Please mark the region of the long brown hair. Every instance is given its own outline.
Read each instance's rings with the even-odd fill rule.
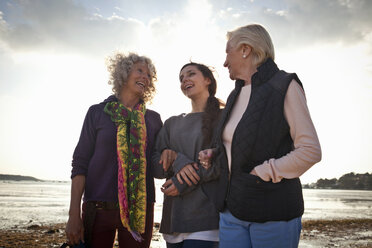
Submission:
[[[182,67],[180,71],[182,71],[185,67],[190,66],[194,66],[202,73],[204,77],[209,79],[210,83],[208,86],[209,97],[208,97],[206,105],[204,109],[204,113],[202,119],[202,128],[203,140],[202,149],[209,148],[211,142],[213,137],[215,127],[217,123],[220,112],[220,106],[224,105],[219,99],[215,97],[216,92],[217,88],[217,83],[215,78],[211,69],[205,65],[198,63],[191,62],[186,64]]]

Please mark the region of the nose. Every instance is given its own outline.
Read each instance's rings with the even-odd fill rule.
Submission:
[[[185,83],[187,76],[183,76],[182,79],[181,81],[180,79],[180,83],[183,84]]]
[[[142,76],[143,80],[147,83],[151,82],[150,81],[150,76],[149,76],[145,73],[143,73]]]
[[[227,59],[226,59],[223,65],[225,67],[227,67],[228,66]]]

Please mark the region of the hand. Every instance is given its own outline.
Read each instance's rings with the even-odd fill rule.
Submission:
[[[177,196],[179,195],[179,191],[178,190],[174,184],[172,180],[173,179],[168,179],[162,186],[161,190],[165,195],[170,196]]]
[[[205,169],[209,169],[211,166],[211,161],[213,154],[213,149],[207,149],[199,152],[199,154],[198,158],[201,164]]]
[[[180,183],[183,184],[183,180],[190,186],[192,186],[194,183],[195,185],[199,182],[200,178],[198,174],[196,173],[195,169],[197,170],[199,169],[197,164],[195,163],[191,163],[193,164],[189,164],[182,168],[176,175],[177,178]],[[181,178],[182,176],[182,180]]]
[[[168,149],[164,149],[161,155],[160,159],[159,164],[163,164],[163,168],[166,172],[173,163],[177,157],[177,153],[175,151]]]
[[[77,215],[70,216],[67,223],[65,231],[66,232],[67,242],[70,245],[77,245],[80,243],[80,239],[84,244],[84,231],[83,222],[79,214],[75,214]]]

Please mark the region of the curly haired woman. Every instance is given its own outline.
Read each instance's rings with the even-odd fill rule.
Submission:
[[[146,109],[145,103],[152,99],[155,91],[156,71],[154,66],[149,58],[132,53],[126,55],[118,53],[108,59],[108,70],[110,74],[109,84],[113,85],[113,94],[101,103],[91,106],[86,115],[82,129],[80,138],[73,155],[71,197],[69,216],[66,228],[67,241],[70,245],[77,244],[81,241],[92,247],[112,247],[117,232],[120,247],[149,247],[151,241],[153,222],[153,205],[155,200],[154,183],[150,168],[155,138],[162,125],[159,113]],[[81,199],[84,192],[82,215],[80,211]]]

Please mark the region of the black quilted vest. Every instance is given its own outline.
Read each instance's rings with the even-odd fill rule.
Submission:
[[[260,66],[252,77],[252,89],[249,104],[235,130],[232,142],[231,153],[231,175],[229,181],[228,174],[228,166],[226,154],[222,140],[222,133],[238,95],[245,82],[238,80],[236,86],[229,97],[218,128],[216,145],[220,151],[215,161],[220,170],[220,177],[219,181],[211,183],[205,187],[208,194],[214,201],[219,211],[223,211],[226,206],[234,216],[242,220],[255,222],[278,221],[286,221],[302,215],[304,210],[302,190],[299,178],[291,179],[282,179],[280,183],[265,182],[256,176],[249,174],[254,167],[272,158],[280,158],[293,150],[293,142],[290,135],[288,124],[284,116],[284,100],[290,82],[294,79],[302,86],[296,74],[290,74],[279,70],[273,60],[269,59]]]

